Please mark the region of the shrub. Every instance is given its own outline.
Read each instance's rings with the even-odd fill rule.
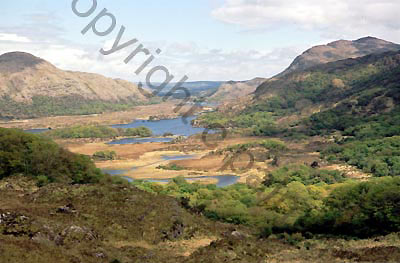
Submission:
[[[94,153],[92,157],[95,160],[103,160],[101,161],[113,160],[117,159],[117,155],[115,151],[99,151],[95,153]]]
[[[99,169],[97,169],[89,157],[72,153],[62,148],[49,139],[37,135],[27,134],[20,130],[0,128],[0,179],[17,174],[22,174],[26,176],[34,177],[39,180],[39,184],[45,184],[49,182],[62,182],[75,184],[90,183],[98,182],[104,176]]]

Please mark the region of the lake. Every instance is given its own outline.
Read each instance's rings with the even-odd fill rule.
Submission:
[[[205,129],[203,128],[193,127],[190,122],[195,119],[195,116],[191,116],[186,119],[187,123],[184,123],[183,118],[165,119],[157,121],[141,120],[134,121],[128,124],[119,124],[110,126],[113,128],[136,128],[142,126],[146,127],[152,130],[153,134],[156,136],[161,136],[166,133],[170,133],[174,135],[190,136],[199,133],[203,133]],[[163,138],[152,137],[148,138],[127,138],[113,141],[108,144],[136,144],[152,142],[171,142],[174,138]],[[213,133],[213,131],[209,131],[209,133]]]
[[[188,181],[198,181],[202,179],[217,179],[218,181],[216,185],[218,187],[224,187],[232,185],[238,182],[239,176],[231,175],[224,175],[220,176],[206,176],[188,177],[184,178]],[[137,169],[137,167],[132,167],[131,169],[125,170],[110,170],[102,169],[103,172],[113,176],[119,176],[129,181],[133,183],[134,179],[130,177],[124,176],[124,174],[130,171],[133,171]],[[163,160],[180,160],[193,158],[193,155],[179,155],[175,156],[163,156]],[[160,179],[156,178],[149,178],[145,179],[139,179],[150,182],[162,183],[166,183],[171,182],[173,178]]]
[[[174,139],[172,138],[156,138],[150,137],[148,138],[127,138],[116,140],[114,140],[108,143],[108,144],[112,145],[116,145],[133,144],[138,144],[152,142],[170,142]]]
[[[137,144],[153,142],[171,142],[174,138],[168,137],[170,138],[159,137],[157,136],[162,136],[166,133],[170,133],[174,135],[190,136],[196,134],[203,133],[205,129],[203,128],[193,127],[190,122],[196,118],[195,116],[191,116],[187,118],[185,124],[183,118],[165,119],[157,121],[141,120],[136,120],[128,124],[118,124],[110,126],[113,128],[136,128],[142,126],[146,127],[152,130],[155,137],[143,138],[126,138],[112,141],[108,144],[114,145],[129,144]],[[28,133],[37,134],[49,131],[49,129],[32,129],[24,131]],[[214,131],[209,131],[210,135]]]
[[[141,120],[134,121],[128,124],[123,124],[113,125],[110,127],[117,128],[136,128],[142,126],[146,127],[152,130],[153,134],[156,136],[161,136],[167,133],[171,133],[177,135],[189,136],[200,133],[203,133],[204,128],[193,127],[190,122],[196,118],[195,116],[191,116],[186,119],[187,123],[183,123],[183,118],[169,119],[165,119],[157,121]]]
[[[194,155],[164,155],[163,154],[162,159],[167,161],[180,160],[192,159],[196,156]]]
[[[221,176],[210,176],[190,177],[186,177],[185,180],[190,181],[198,181],[202,179],[206,179],[210,178],[213,179],[217,179],[218,181],[216,185],[219,188],[226,187],[231,185],[236,184],[239,179],[239,176],[229,175],[223,175]],[[166,183],[170,182],[174,178],[160,179],[154,178],[151,178],[147,179],[141,179],[141,180],[150,182],[159,183]],[[134,180],[133,178],[119,175],[120,176],[130,182],[133,182]]]

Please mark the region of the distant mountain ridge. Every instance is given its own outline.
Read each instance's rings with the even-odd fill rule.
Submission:
[[[186,82],[181,85],[180,86],[187,89],[189,92],[191,97],[203,97],[201,96],[209,97],[211,93],[212,94],[215,93],[218,88],[219,87],[224,83],[226,82],[223,81],[194,81],[190,82]],[[174,88],[177,84],[178,83],[176,83],[170,83],[156,95],[162,97],[169,93],[173,87]],[[177,99],[185,98],[186,94],[183,94],[183,90],[179,90],[175,92],[174,97],[179,98]],[[159,86],[163,83],[153,83],[155,87]],[[144,86],[147,87],[145,88],[152,89],[151,87]],[[155,89],[153,88],[153,90],[157,90]]]
[[[108,109],[112,110],[114,104],[124,104],[129,105],[145,103],[149,100],[140,93],[137,85],[124,80],[107,78],[101,75],[81,72],[64,71],[56,67],[50,63],[29,53],[19,52],[12,52],[0,55],[0,117],[15,118],[22,118],[55,115],[66,114],[73,114],[98,113]],[[24,106],[31,107],[29,113]]]
[[[223,102],[236,100],[247,96],[255,92],[256,88],[268,79],[262,78],[256,78],[246,81],[230,81],[226,82],[219,86],[215,93],[208,100],[215,101],[219,101]]]
[[[364,37],[354,41],[344,40],[340,40],[332,42],[326,45],[321,45],[310,48],[296,58],[288,68],[275,77],[281,77],[293,72],[298,71],[305,70],[311,67],[318,65],[341,60],[351,58],[356,58],[368,55],[400,50],[400,45],[380,39],[373,37]]]

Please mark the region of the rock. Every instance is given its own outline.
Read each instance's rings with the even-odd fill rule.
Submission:
[[[21,236],[26,236],[33,237],[38,231],[38,230],[33,224],[33,220],[28,217],[27,216],[11,212],[0,212],[0,233],[4,235]]]
[[[48,226],[44,226],[41,230],[32,237],[32,240],[38,243],[45,244],[53,243],[54,241],[56,244],[56,238],[57,236],[53,230]]]
[[[72,204],[66,204],[68,205],[57,208],[57,213],[65,213],[67,214],[76,213],[76,211],[73,206]]]
[[[311,167],[315,169],[315,168],[319,168],[320,166],[318,162],[316,161],[314,161],[311,165]]]
[[[99,236],[88,228],[72,225],[72,226],[65,228],[55,239],[56,244],[59,245],[63,245],[67,243],[78,243],[90,241],[94,240],[99,238]]]
[[[244,234],[238,231],[233,231],[231,234],[231,236],[237,239],[243,240],[244,239],[248,237]]]
[[[106,258],[106,255],[104,253],[100,252],[96,253],[95,252],[95,257],[100,258]]]

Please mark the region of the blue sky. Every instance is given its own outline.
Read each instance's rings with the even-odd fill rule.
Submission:
[[[112,44],[121,25],[126,27],[123,40],[136,38],[153,52],[157,47],[163,51],[153,62],[152,66],[165,65],[176,78],[186,75],[192,80],[242,80],[257,77],[268,77],[280,72],[300,53],[309,47],[339,39],[356,39],[364,36],[371,35],[393,41],[400,41],[396,7],[400,9],[400,4],[392,0],[383,0],[378,3],[368,0],[327,0],[323,2],[314,0],[161,0],[134,1],[130,0],[97,0],[98,4],[97,10],[90,17],[84,18],[76,16],[71,9],[72,0],[20,0],[3,2],[0,12],[2,19],[0,26],[0,53],[18,50],[32,53],[45,59],[63,69],[100,73],[110,77],[139,81],[144,79],[145,75],[136,76],[133,72],[143,61],[146,57],[139,57],[126,66],[122,60],[133,50],[133,46],[104,58],[98,51],[101,47]],[[107,37],[99,37],[90,32],[83,36],[80,32],[103,8],[107,8],[117,19],[117,28]],[[78,8],[86,9],[91,6],[92,0],[79,0]],[[99,23],[99,28],[107,23]],[[162,79],[161,75],[156,78]]]

